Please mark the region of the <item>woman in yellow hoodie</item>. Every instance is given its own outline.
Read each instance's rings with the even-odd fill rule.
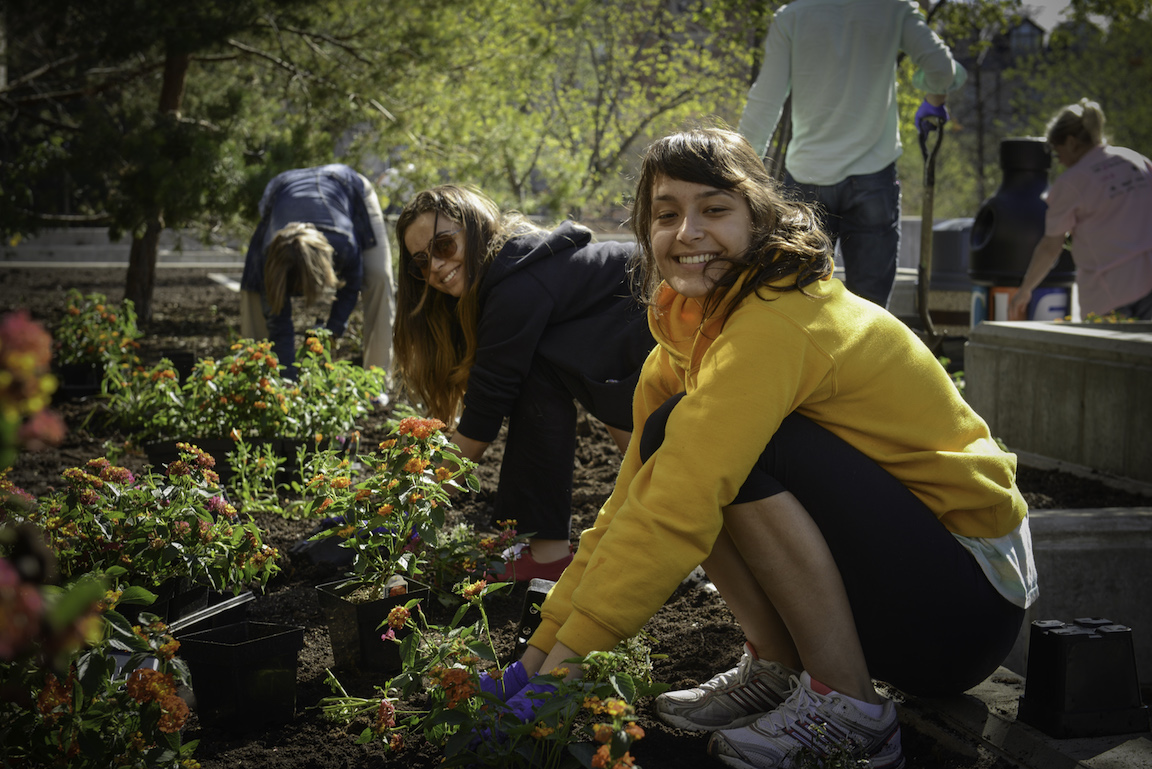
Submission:
[[[832,275],[832,249],[810,209],[781,197],[755,151],[734,131],[706,127],[657,140],[645,154],[632,220],[640,248],[650,327],[658,343],[644,366],[632,409],[638,432],[627,451],[614,491],[581,541],[576,556],[542,606],[542,620],[521,662],[528,676],[635,635],[695,567],[703,564],[749,640],[738,666],[689,691],[665,693],[655,704],[662,718],[678,727],[714,731],[708,750],[728,766],[788,767],[801,747],[822,755],[842,748],[882,769],[904,766],[894,705],[875,692],[873,676],[912,693],[961,692],[986,678],[1009,653],[1037,589],[1025,504],[1015,485],[1015,457],[998,449],[983,420],[968,407],[934,356],[905,325],[884,310],[848,292]]]

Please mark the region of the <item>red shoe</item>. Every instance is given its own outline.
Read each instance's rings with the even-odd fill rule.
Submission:
[[[490,580],[500,582],[519,581],[526,582],[536,578],[552,581],[557,581],[567,566],[571,563],[573,558],[572,553],[558,560],[545,563],[538,563],[532,556],[529,548],[525,547],[514,559],[505,563],[503,571],[490,575]]]

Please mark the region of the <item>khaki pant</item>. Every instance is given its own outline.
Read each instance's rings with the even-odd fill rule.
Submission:
[[[361,298],[364,313],[363,348],[365,368],[375,365],[391,373],[392,329],[395,314],[392,263],[389,240],[382,211],[372,183],[361,175],[365,192],[365,202],[377,242],[376,246],[362,253],[364,276]]]

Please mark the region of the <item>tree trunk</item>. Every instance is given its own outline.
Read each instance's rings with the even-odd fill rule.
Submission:
[[[162,228],[158,216],[148,222],[143,235],[134,235],[132,240],[125,292],[125,297],[133,301],[139,324],[144,327],[150,322],[152,314],[151,306],[154,283],[159,238]]]
[[[139,324],[145,327],[150,323],[152,315],[152,295],[154,286],[159,237],[163,226],[163,209],[156,205],[146,217],[143,235],[134,232],[125,287],[125,298],[133,300]],[[169,51],[166,56],[163,82],[158,107],[161,114],[179,117],[190,58],[189,54]]]

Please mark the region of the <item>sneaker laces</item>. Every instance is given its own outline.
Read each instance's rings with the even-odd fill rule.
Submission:
[[[772,725],[778,731],[786,730],[805,716],[812,720],[812,715],[820,704],[820,699],[807,688],[803,686],[797,676],[793,675],[789,677],[789,683],[792,688],[792,692],[786,700],[776,709],[767,713],[761,718]]]
[[[708,691],[714,690],[725,687],[733,683],[739,683],[747,680],[753,658],[745,652],[736,667],[724,672],[701,684],[698,688]]]

